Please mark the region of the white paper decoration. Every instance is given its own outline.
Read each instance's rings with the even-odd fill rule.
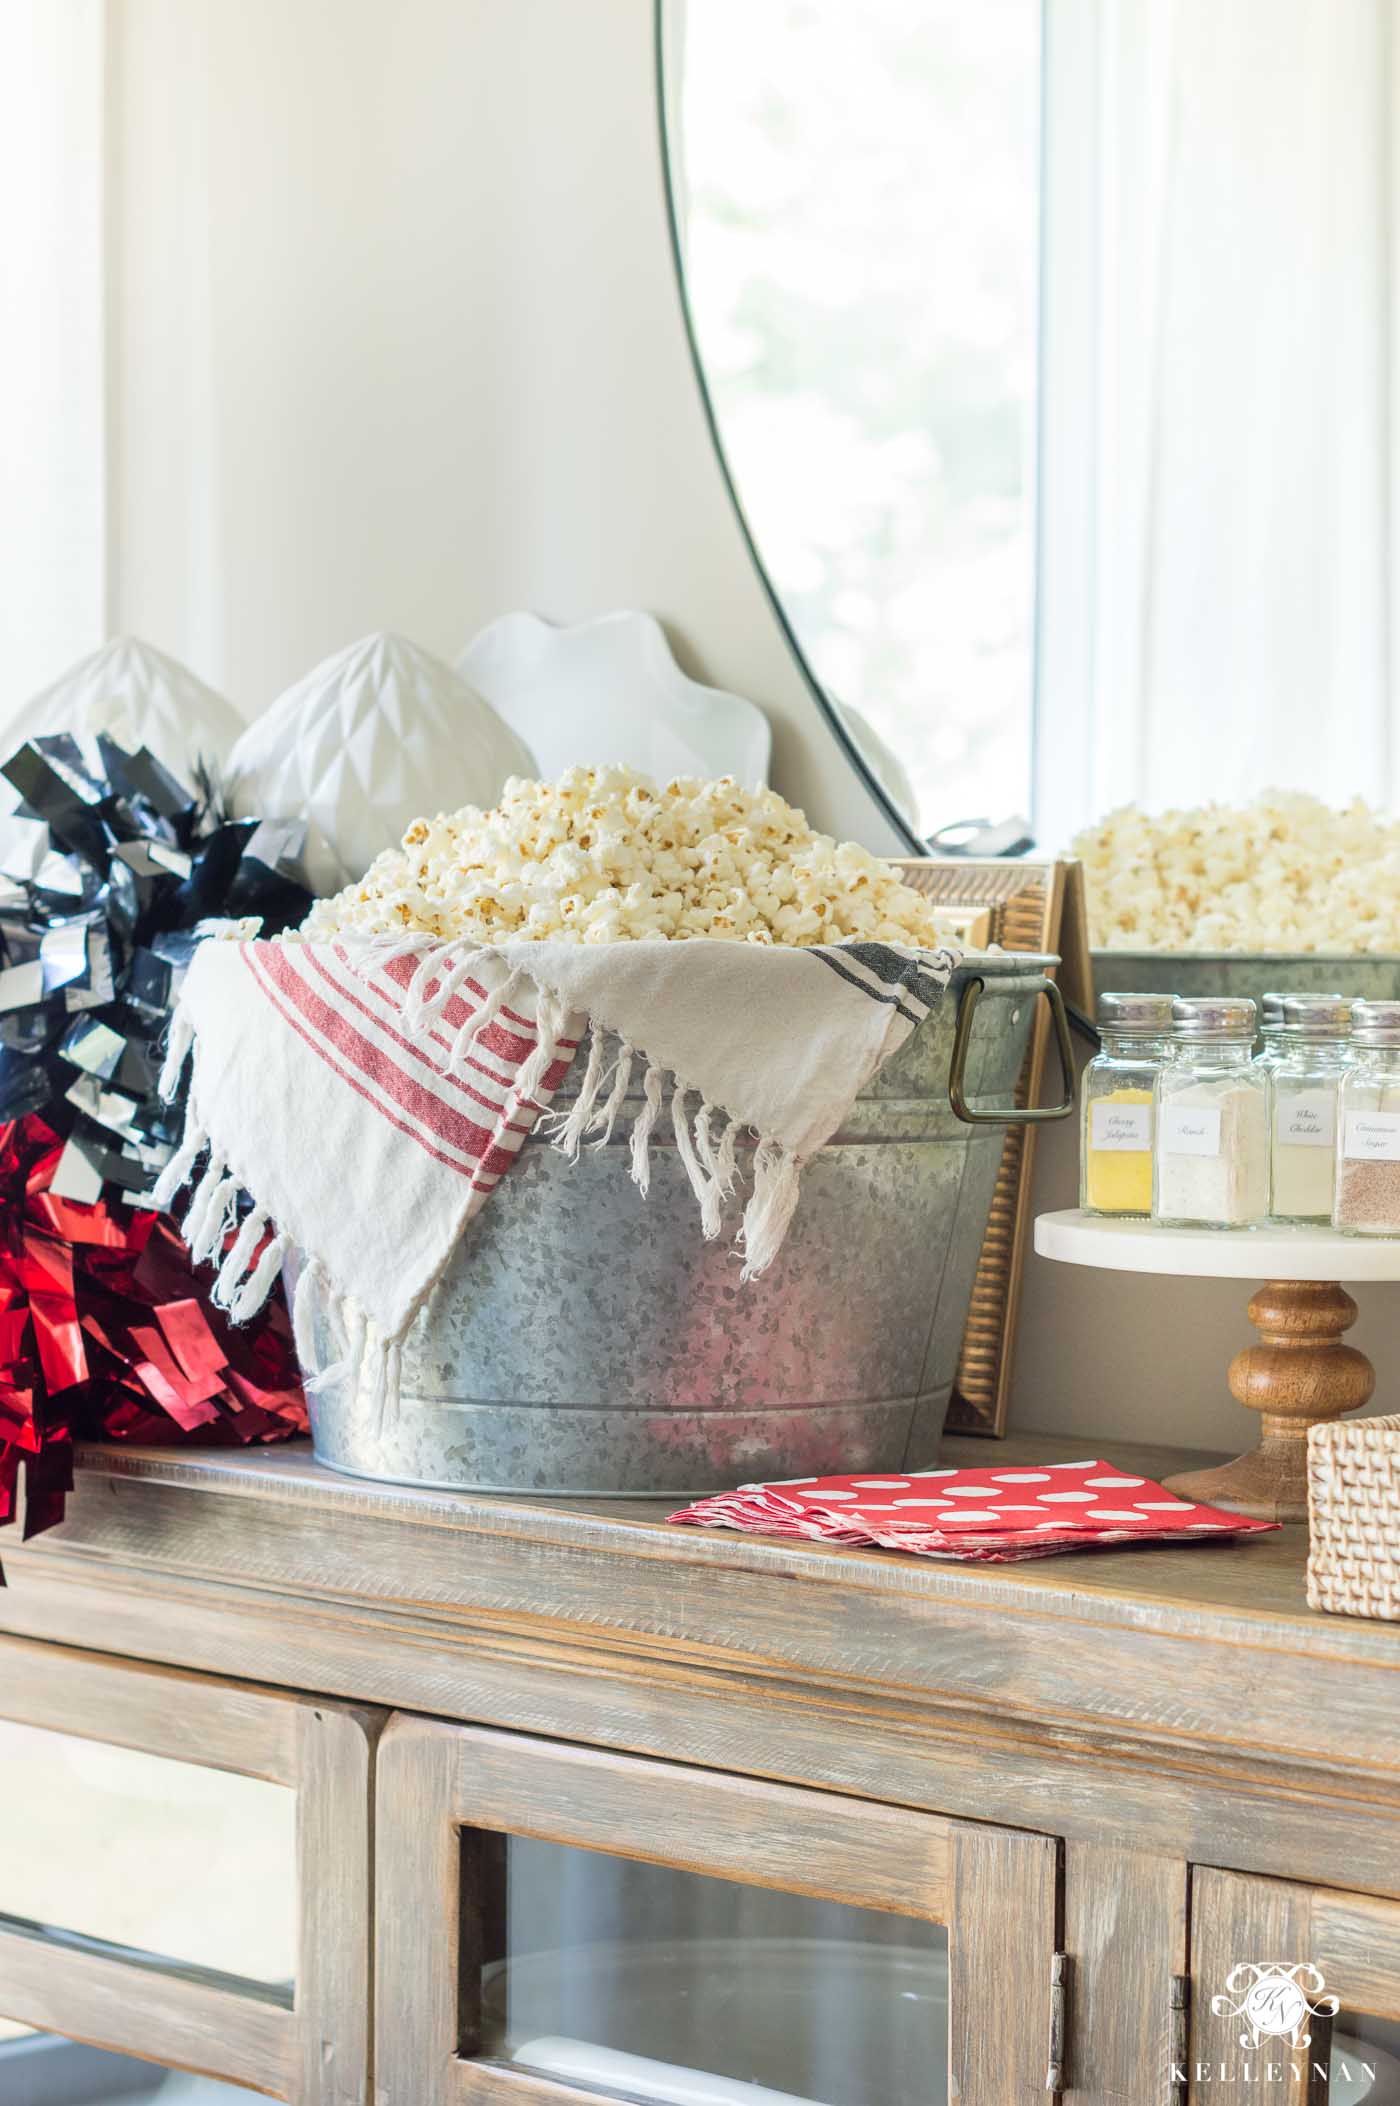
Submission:
[[[731,773],[750,789],[766,783],[771,741],[768,719],[755,703],[691,679],[679,668],[660,623],[640,611],[622,611],[559,628],[526,611],[501,616],[480,633],[457,659],[457,669],[533,749],[543,778],[552,779],[574,765],[628,764],[662,782],[678,775],[712,778]]]
[[[0,731],[0,757],[5,757],[26,739],[59,732],[91,735],[104,730],[130,750],[144,745],[187,783],[198,760],[220,768],[243,727],[243,721],[231,704],[179,663],[139,639],[123,637],[110,642],[25,703]]]
[[[381,850],[396,844],[415,817],[494,803],[508,775],[534,775],[533,755],[479,695],[445,664],[399,636],[381,633],[368,637],[323,661],[246,728],[230,755],[228,779],[232,814],[309,820],[307,857],[308,877],[316,891],[331,892],[358,877]]]

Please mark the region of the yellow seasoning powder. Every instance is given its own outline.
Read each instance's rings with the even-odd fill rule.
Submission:
[[[1128,1086],[1112,1090],[1089,1102],[1084,1138],[1085,1154],[1084,1198],[1086,1207],[1104,1214],[1149,1216],[1152,1203],[1152,1089]]]

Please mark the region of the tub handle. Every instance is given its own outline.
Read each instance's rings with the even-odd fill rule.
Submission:
[[[1050,1006],[1064,1090],[1064,1102],[1051,1106],[1018,1108],[1014,1107],[983,1109],[970,1105],[964,1093],[965,1072],[975,1013],[986,984],[981,978],[971,977],[964,985],[959,999],[948,1084],[950,1106],[957,1118],[967,1124],[1028,1125],[1061,1119],[1071,1114],[1074,1104],[1074,1062],[1064,1001],[1056,982],[1042,975],[1035,995],[1044,995]]]

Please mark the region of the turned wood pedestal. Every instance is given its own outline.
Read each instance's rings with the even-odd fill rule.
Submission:
[[[1109,1269],[1183,1276],[1263,1279],[1247,1308],[1260,1340],[1234,1356],[1227,1377],[1234,1398],[1262,1415],[1259,1445],[1227,1464],[1168,1477],[1168,1488],[1193,1499],[1258,1518],[1300,1521],[1307,1518],[1307,1435],[1310,1427],[1362,1408],[1375,1392],[1375,1371],[1365,1355],[1343,1341],[1359,1310],[1341,1282],[1400,1280],[1400,1241],[1347,1238],[1328,1229],[1273,1227],[1233,1232],[1159,1227],[1152,1223],[1115,1221],[1075,1211],[1044,1215],[1036,1222],[1036,1250],[1050,1258]]]
[[[1307,1513],[1307,1434],[1310,1427],[1361,1408],[1375,1392],[1375,1370],[1364,1354],[1341,1340],[1358,1315],[1356,1301],[1336,1282],[1271,1280],[1249,1301],[1248,1314],[1261,1341],[1239,1352],[1230,1363],[1228,1381],[1236,1400],[1262,1414],[1260,1444],[1224,1466],[1181,1473],[1167,1480],[1168,1488],[1196,1500],[1260,1518],[1301,1520]]]

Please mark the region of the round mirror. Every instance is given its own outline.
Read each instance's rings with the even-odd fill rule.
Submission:
[[[809,679],[921,838],[963,819],[1027,812],[1040,846],[1054,850],[1117,807],[1247,806],[1269,789],[1391,806],[1400,798],[1396,703],[1396,110],[1390,0],[1121,0],[1096,8],[1071,0],[657,0],[660,75],[677,259],[698,368],[741,516]]]
[[[737,506],[786,627],[811,681],[899,816],[913,844],[956,821],[1030,810],[1034,616],[1034,487],[1041,0],[864,0],[860,7],[824,7],[815,0],[658,0],[662,90],[675,237],[696,359]]]

